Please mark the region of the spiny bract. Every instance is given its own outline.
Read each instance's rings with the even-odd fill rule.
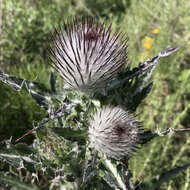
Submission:
[[[135,120],[135,116],[127,111],[124,110],[120,107],[114,107],[108,106],[100,110],[98,110],[94,117],[91,121],[89,128],[88,135],[89,133],[89,139],[91,144],[96,150],[101,152],[109,157],[119,160],[127,156],[128,157],[132,152],[136,150],[137,145],[140,143],[141,138],[140,131],[143,129],[139,127],[140,123]]]
[[[98,90],[106,87],[109,83],[116,75],[126,63],[127,55],[126,48],[127,50],[127,39],[121,39],[121,34],[117,32],[111,35],[111,24],[107,27],[103,24],[96,23],[94,19],[82,18],[82,22],[75,19],[72,23],[64,24],[64,27],[59,29],[60,30],[55,30],[55,34],[53,37],[53,45],[51,48],[51,53],[54,58],[53,61],[56,69],[69,87],[69,88],[81,91],[87,94],[92,94]]]

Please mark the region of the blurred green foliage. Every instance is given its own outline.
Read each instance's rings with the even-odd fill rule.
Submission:
[[[188,1],[184,0],[151,1],[147,0],[137,1],[139,0],[111,0],[107,1],[93,0],[64,1],[58,0],[32,0],[24,1],[5,0],[2,5],[2,18],[0,46],[1,50],[0,61],[0,70],[5,71],[14,75],[28,80],[39,81],[48,86],[50,68],[48,64],[48,60],[47,47],[50,41],[49,39],[51,31],[61,22],[76,16],[88,15],[93,16],[100,20],[112,21],[114,29],[119,27],[121,31],[129,36],[129,62],[136,66],[140,60],[138,56],[143,55],[144,59],[151,57],[161,50],[168,46],[182,46],[178,53],[161,61],[152,79],[154,82],[153,90],[137,110],[139,114],[139,120],[143,121],[144,128],[154,130],[158,129],[163,130],[167,127],[178,128],[185,128],[190,127],[190,121],[189,117],[190,109],[190,86],[189,82],[190,76],[189,66],[190,58],[188,48],[190,44],[190,14],[189,16],[190,5]],[[133,173],[134,180],[138,182],[145,182],[154,177],[155,179],[159,178],[159,174],[176,166],[182,165],[189,161],[190,150],[189,150],[190,138],[188,134],[183,135],[172,135],[154,140],[147,145],[142,147],[130,160],[130,167]],[[21,136],[32,127],[33,121],[40,121],[45,115],[45,111],[34,103],[30,95],[23,92],[16,92],[1,83],[0,86],[0,140],[8,139],[12,136],[14,140]],[[64,148],[68,150],[69,154],[76,154],[72,149],[77,146],[74,142],[70,148],[67,144],[61,144],[61,139],[55,138],[51,131],[46,131],[46,128],[39,131],[39,137],[42,141],[39,145],[40,153],[44,160],[41,167],[48,164],[56,168],[68,159],[62,156]],[[190,189],[190,168],[176,177],[168,183],[164,183],[161,189],[166,190],[186,190]],[[60,187],[61,181],[44,177],[40,173],[42,179],[41,183],[35,182],[39,187],[44,187],[46,183]],[[148,35],[152,40],[151,48],[147,50],[143,42]],[[31,144],[34,137],[28,136],[23,141]],[[4,171],[9,170],[6,165],[1,167]],[[75,167],[74,163],[78,161],[78,154],[72,164]],[[155,29],[159,30],[158,34],[151,33]],[[21,174],[20,179],[21,179],[26,174]],[[69,179],[72,181],[72,174]],[[28,178],[27,183],[32,179]],[[19,189],[20,182],[17,184]],[[78,116],[74,115],[72,119]]]

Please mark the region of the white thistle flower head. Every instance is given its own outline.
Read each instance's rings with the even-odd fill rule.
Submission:
[[[108,156],[117,160],[120,160],[125,157],[129,157],[133,151],[134,152],[136,150],[137,146],[140,142],[140,136],[141,138],[140,131],[143,129],[139,127],[140,123],[135,120],[135,116],[127,111],[125,111],[120,107],[114,107],[108,106],[98,111],[97,112],[94,117],[91,121],[88,133],[89,135],[89,140],[92,146],[98,151]]]
[[[59,29],[60,30],[55,30],[55,34],[53,38],[53,47],[51,47],[51,54],[54,58],[53,60],[54,66],[61,76],[67,85],[72,89],[78,90],[83,92],[89,94],[93,93],[100,89],[105,88],[121,69],[125,65],[127,57],[127,38],[125,39],[121,38],[121,35],[118,31],[111,35],[111,24],[107,27],[103,24],[96,23],[94,19],[82,18],[82,22],[75,19],[72,23],[64,24],[64,27]]]

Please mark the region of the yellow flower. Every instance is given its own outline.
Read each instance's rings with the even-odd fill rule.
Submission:
[[[152,30],[153,35],[154,34],[158,34],[159,33],[159,29],[157,28],[156,28]]]
[[[145,48],[150,50],[152,48],[152,44],[154,39],[148,36],[146,36],[144,40],[144,43],[143,44]]]
[[[139,55],[138,58],[139,61],[142,61],[143,60],[143,56],[141,55]]]

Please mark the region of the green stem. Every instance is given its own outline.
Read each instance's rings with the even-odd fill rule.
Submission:
[[[127,190],[127,189],[121,178],[121,177],[117,171],[118,170],[114,167],[113,166],[110,160],[106,159],[105,158],[105,163],[116,179],[119,185],[123,190]]]

